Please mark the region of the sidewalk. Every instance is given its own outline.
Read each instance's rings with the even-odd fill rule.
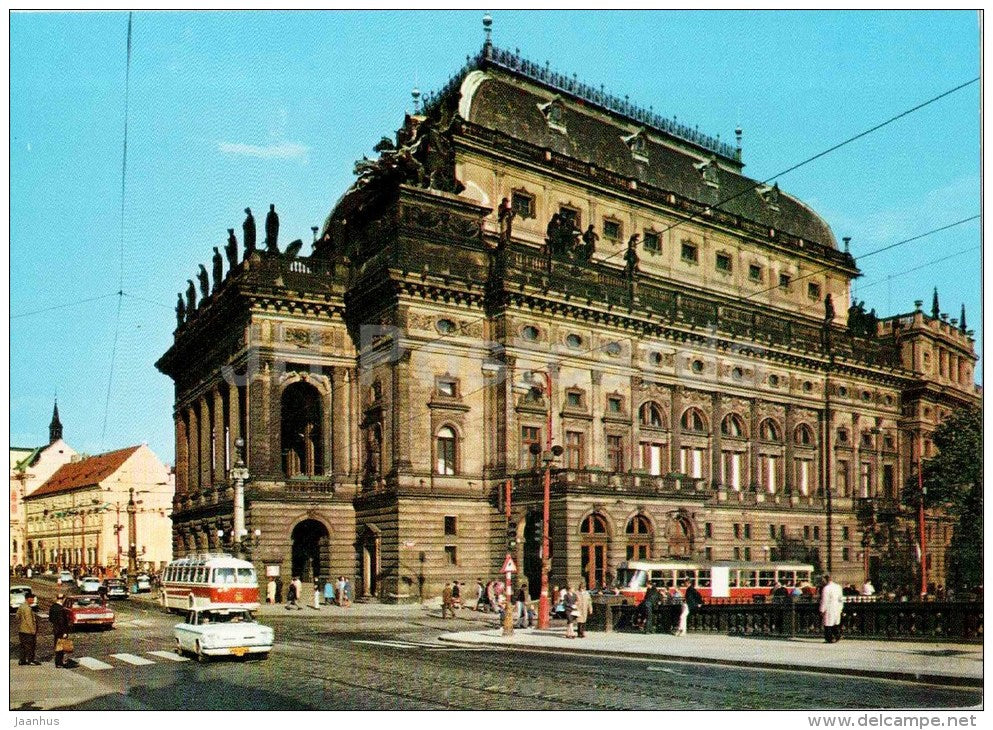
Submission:
[[[9,662],[9,710],[14,711],[30,711],[47,710],[75,706],[101,696],[109,694],[113,691],[78,671],[57,669],[51,659],[44,660],[46,653],[39,650],[39,659],[43,661],[41,666],[19,666],[15,658]]]
[[[507,646],[536,651],[565,651],[761,668],[873,677],[964,686],[983,686],[983,646],[978,644],[964,644],[845,639],[838,643],[829,645],[818,639],[808,638],[781,639],[764,637],[745,637],[710,634],[690,634],[680,637],[665,634],[647,635],[632,633],[588,633],[584,639],[566,639],[564,629],[553,628],[547,631],[532,629],[515,629],[513,636],[504,638],[500,629],[453,632],[440,637],[442,641]]]

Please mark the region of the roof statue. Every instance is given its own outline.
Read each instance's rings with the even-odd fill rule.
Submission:
[[[186,293],[187,303],[186,308],[188,317],[196,310],[196,296],[195,287],[192,279],[188,279],[188,285]]]
[[[245,258],[247,258],[255,251],[256,233],[255,222],[250,208],[245,208],[246,217],[243,223],[243,241]]]
[[[201,299],[207,299],[210,293],[209,284],[209,276],[203,264],[200,264],[197,276],[199,284]]]
[[[270,208],[266,218],[265,224],[266,240],[265,238],[266,250],[269,253],[279,253],[277,242],[279,227],[279,219],[278,215],[275,211],[274,204],[270,204]]]
[[[214,254],[212,258],[213,276],[213,291],[217,291],[223,280],[223,258],[217,246],[213,247]]]
[[[238,262],[238,247],[237,240],[235,236],[233,228],[227,229],[228,237],[225,247],[225,252],[228,260],[229,268],[229,272],[234,270],[237,266]]]
[[[177,327],[181,326],[184,323],[186,315],[186,310],[183,298],[182,293],[179,293],[176,307]]]

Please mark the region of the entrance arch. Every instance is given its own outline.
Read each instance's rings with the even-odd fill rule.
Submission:
[[[281,444],[284,475],[291,478],[295,476],[314,476],[323,474],[323,458],[321,422],[321,397],[319,391],[308,382],[293,382],[284,389],[281,399]]]
[[[314,519],[305,519],[294,527],[291,534],[291,571],[292,575],[300,578],[302,582],[310,584],[319,576],[329,576],[329,550],[330,540],[328,530],[323,523]]]
[[[609,540],[607,519],[601,514],[594,512],[586,517],[581,524],[581,572],[586,584],[587,588],[592,589],[605,584],[606,574],[606,559]]]

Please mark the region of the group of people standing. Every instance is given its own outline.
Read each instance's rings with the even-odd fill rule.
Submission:
[[[315,579],[313,587],[311,607],[318,610],[321,605],[335,605],[346,608],[352,604],[353,590],[351,580],[344,576],[339,576],[336,582],[330,576],[323,580],[319,577]],[[299,576],[294,576],[288,586],[285,606],[287,610],[303,610],[301,605],[304,601],[303,584]],[[282,603],[282,581],[277,577],[270,577],[267,582],[266,603],[273,605]]]
[[[644,633],[654,633],[658,630],[657,619],[662,612],[664,606],[670,606],[679,612],[678,619],[673,633],[678,636],[686,636],[688,618],[690,613],[698,610],[704,603],[702,595],[690,581],[686,581],[683,585],[683,593],[675,585],[667,590],[660,590],[650,582],[647,584],[645,597],[639,607],[639,612],[637,619]]]
[[[71,626],[71,616],[70,611],[74,599],[60,592],[48,611],[48,619],[52,625],[54,658],[54,665],[59,668],[68,668],[73,665],[67,660],[67,654],[73,650],[72,642],[69,637]],[[28,592],[25,597],[25,602],[18,608],[15,619],[18,630],[19,644],[19,666],[40,666],[41,662],[36,660],[36,649],[39,626],[35,609],[37,598],[33,592]]]

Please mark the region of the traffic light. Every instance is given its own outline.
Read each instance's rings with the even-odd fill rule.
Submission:
[[[516,547],[517,539],[517,523],[513,521],[509,521],[507,525],[507,541],[508,549],[513,549]]]

